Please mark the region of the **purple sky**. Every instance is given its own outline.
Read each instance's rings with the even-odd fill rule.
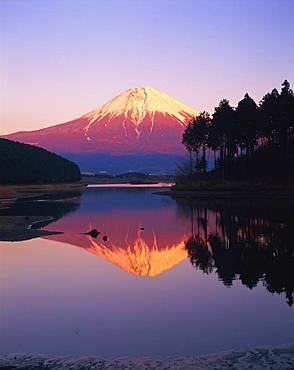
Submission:
[[[170,95],[197,110],[207,110],[211,113],[221,98],[227,97],[234,106],[246,92],[259,101],[265,93],[280,85],[285,78],[294,84],[294,1],[288,0],[111,0],[0,0],[0,134],[35,129],[67,121],[101,105],[111,98],[132,87],[150,85]]]

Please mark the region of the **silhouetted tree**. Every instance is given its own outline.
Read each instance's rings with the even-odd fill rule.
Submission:
[[[185,145],[186,149],[189,153],[190,172],[190,176],[191,176],[193,171],[192,170],[193,167],[192,158],[193,144],[194,140],[193,125],[193,121],[192,121],[190,122],[189,122],[183,134],[183,136],[182,143]]]
[[[249,156],[252,154],[256,144],[257,135],[258,117],[257,110],[257,106],[253,99],[246,93],[244,97],[238,104],[236,110],[237,132],[237,140],[241,150],[244,149],[246,150],[246,155]]]
[[[211,119],[208,114],[204,112],[189,124],[184,132],[183,141],[191,155],[195,153],[197,171],[202,170],[206,173],[206,149],[212,150],[214,154],[214,168],[211,174],[200,179],[219,177],[223,180],[256,180],[282,182],[286,180],[289,184],[289,179],[294,179],[294,95],[289,83],[286,79],[282,85],[281,92],[275,89],[265,95],[258,106],[247,93],[234,110],[227,99],[223,99],[216,108]],[[203,153],[199,162],[199,152]]]
[[[274,145],[278,145],[279,143],[278,137],[279,123],[279,93],[277,89],[273,89],[271,93],[267,93],[262,99],[260,103],[260,107],[261,115],[263,123],[263,133],[266,138]]]
[[[279,97],[279,110],[280,130],[279,128],[280,134],[280,145],[287,153],[288,143],[293,140],[289,140],[290,136],[292,138],[293,133],[294,119],[294,95],[292,89],[290,89],[290,84],[286,79],[282,85],[281,93]]]
[[[191,152],[194,152],[196,156],[196,169],[198,172],[201,168],[206,173],[207,162],[206,164],[206,151],[208,139],[208,132],[211,119],[208,113],[204,111],[198,116],[188,124],[183,135],[183,142],[190,154],[191,159]],[[199,160],[199,156],[201,150],[202,154],[201,163]]]
[[[220,151],[220,160],[222,168],[222,175],[223,181],[225,178],[225,169],[227,157],[231,159],[236,151],[236,132],[235,111],[230,105],[228,100],[223,99],[215,109],[215,111],[213,115],[211,127],[212,127],[214,137],[217,137],[218,139]]]
[[[206,173],[207,164],[206,157],[206,152],[208,140],[208,135],[209,127],[211,120],[211,119],[208,113],[204,111],[198,116],[196,118],[193,123],[195,142],[195,146],[199,152],[200,149],[202,149],[202,157],[199,163],[199,161],[198,160],[197,167],[197,171],[201,170]]]

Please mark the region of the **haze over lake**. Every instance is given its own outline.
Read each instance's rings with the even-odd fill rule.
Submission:
[[[55,220],[46,224],[43,229],[64,233],[20,242],[0,242],[0,296],[1,300],[0,321],[1,329],[0,348],[3,353],[27,352],[66,355],[139,356],[207,354],[219,351],[293,342],[293,261],[292,235],[293,225],[293,206],[256,201],[251,204],[184,201],[153,195],[155,188],[89,188],[81,192],[62,193],[49,197],[24,200],[0,211],[0,215],[54,215]],[[95,227],[100,233],[96,238],[82,234]]]

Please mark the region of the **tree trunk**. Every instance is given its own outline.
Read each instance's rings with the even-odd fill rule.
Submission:
[[[204,143],[202,148],[203,152],[203,172],[206,173],[206,148]]]
[[[190,148],[189,152],[190,166],[190,176],[192,176],[192,152]]]
[[[222,182],[224,182],[225,178],[225,157],[224,148],[225,147],[221,146],[220,151],[221,168],[221,174]]]
[[[223,136],[222,154],[222,182],[226,181],[225,180],[225,169],[227,153],[226,154],[227,148],[227,138],[225,133]]]
[[[199,157],[198,148],[196,151],[196,172],[198,172],[199,168]]]

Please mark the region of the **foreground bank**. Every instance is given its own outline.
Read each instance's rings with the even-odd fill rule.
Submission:
[[[87,186],[80,183],[61,183],[57,184],[14,185],[0,186],[0,241],[21,241],[48,235],[56,234],[56,232],[50,232],[43,230],[38,229],[56,220],[71,209],[75,207],[82,190]]]
[[[109,359],[94,357],[82,357],[78,358],[72,357],[60,357],[44,355],[22,354],[0,355],[0,369],[36,369],[40,370],[47,369],[69,369],[73,370],[84,369],[200,369],[213,370],[240,369],[270,369],[274,370],[283,369],[294,369],[294,345],[287,346],[271,347],[264,347],[250,350],[238,351],[224,352],[216,354],[203,356],[189,356],[157,358],[131,358],[125,357],[123,358]]]

